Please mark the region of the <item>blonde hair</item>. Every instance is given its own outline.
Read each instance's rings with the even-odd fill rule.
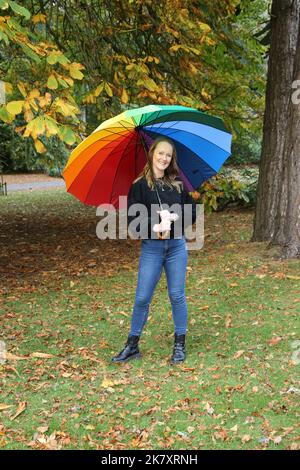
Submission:
[[[141,178],[145,177],[149,188],[154,189],[154,180],[156,184],[165,184],[171,188],[175,188],[180,194],[183,189],[183,183],[181,179],[176,181],[176,178],[179,177],[179,168],[177,162],[177,155],[176,148],[172,140],[166,137],[159,137],[153,141],[148,151],[147,156],[147,162],[143,170],[133,182],[134,183],[141,179]],[[160,142],[165,142],[169,143],[172,147],[172,157],[171,161],[169,165],[166,169],[164,173],[164,177],[156,181],[153,169],[153,156],[155,149]]]

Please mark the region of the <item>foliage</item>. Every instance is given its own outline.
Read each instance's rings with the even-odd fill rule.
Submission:
[[[244,147],[243,162],[252,152],[252,148],[261,138],[264,103],[267,48],[254,36],[268,19],[267,7],[269,2],[262,0],[224,0],[193,2],[186,0],[168,0],[162,2],[135,0],[89,0],[85,2],[69,0],[59,0],[53,3],[46,0],[23,0],[22,7],[15,2],[0,0],[0,76],[5,82],[8,103],[0,108],[0,118],[11,125],[18,118],[24,119],[16,128],[23,136],[33,138],[37,152],[46,152],[47,139],[55,134],[68,145],[79,144],[81,134],[89,134],[100,122],[117,114],[125,109],[152,103],[177,104],[193,107],[224,119],[240,149]]]
[[[75,60],[82,62],[86,69],[86,75],[81,87],[79,99],[81,106],[85,106],[87,113],[88,132],[93,131],[100,121],[113,116],[126,108],[154,103],[186,105],[222,117],[236,139],[248,132],[255,141],[261,133],[261,124],[264,106],[265,80],[265,47],[253,36],[259,29],[259,25],[267,16],[267,2],[263,0],[245,1],[227,0],[192,2],[185,0],[168,0],[164,2],[133,0],[111,1],[99,0],[75,3],[71,0],[58,0],[54,8],[44,0],[31,3],[35,13],[41,10],[47,19],[46,27],[48,35]]]
[[[239,175],[230,173],[230,171],[224,170],[207,181],[203,183],[198,192],[200,196],[198,201],[204,204],[205,213],[210,213],[214,211],[220,211],[224,209],[229,205],[238,205],[246,207],[250,207],[254,205],[256,200],[256,193],[258,176],[257,171],[249,169],[243,169],[245,170],[240,170]]]
[[[14,128],[4,123],[0,124],[0,136],[2,155],[2,162],[3,172],[19,171],[30,171],[32,170],[44,172],[52,176],[60,176],[69,155],[69,152],[66,145],[57,136],[53,136],[47,139],[47,150],[42,154],[37,152],[33,142],[31,139],[25,139],[13,131]],[[40,139],[44,141],[46,147],[45,137],[44,136]]]
[[[0,20],[0,77],[4,82],[7,102],[0,107],[0,119],[8,124],[15,125],[17,120],[22,122],[16,129],[23,137],[32,138],[37,152],[42,153],[47,151],[42,136],[49,138],[56,135],[62,141],[69,145],[81,140],[75,130],[80,123],[78,116],[80,111],[73,97],[75,89],[75,80],[82,80],[84,66],[77,62],[71,62],[54,43],[46,39],[40,31],[40,26],[46,23],[46,16],[41,14],[32,15],[28,9],[11,0],[0,0],[1,15]]]

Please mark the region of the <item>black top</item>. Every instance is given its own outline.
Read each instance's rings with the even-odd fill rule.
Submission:
[[[151,190],[148,185],[144,176],[132,185],[128,195],[128,199],[127,210],[129,211],[131,206],[137,203],[144,204],[148,211],[147,216],[140,218],[141,213],[133,208],[131,215],[127,214],[127,218],[128,226],[133,220],[138,219],[132,224],[132,228],[140,234],[133,238],[143,239],[151,238],[157,239],[157,233],[153,232],[153,225],[160,222],[160,215],[155,211],[160,210],[158,198],[155,189]],[[171,224],[170,239],[175,238],[182,238],[184,235],[184,229],[190,225],[191,216],[188,216],[188,208],[186,205],[191,204],[192,214],[192,224],[194,224],[196,217],[196,204],[194,200],[183,186],[182,192],[180,194],[175,187],[171,188],[167,185],[160,182],[156,185],[163,209],[168,209],[171,213],[175,212],[179,215],[179,219]],[[179,204],[181,207],[181,214],[178,206],[170,207],[174,204]],[[182,180],[178,177],[176,177],[177,182]],[[179,231],[174,235],[174,229]],[[151,205],[152,207],[152,215],[151,212]]]

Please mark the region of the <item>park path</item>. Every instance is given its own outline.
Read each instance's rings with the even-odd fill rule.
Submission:
[[[18,191],[22,191],[46,189],[53,189],[61,187],[65,187],[65,182],[63,178],[51,177],[42,173],[36,173],[32,174],[28,173],[22,174],[7,174],[3,175],[3,179],[7,184],[7,193]]]

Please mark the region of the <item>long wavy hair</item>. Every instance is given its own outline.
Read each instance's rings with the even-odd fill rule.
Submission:
[[[147,158],[147,162],[143,170],[133,182],[134,183],[145,176],[149,188],[154,189],[154,181],[157,185],[161,184],[165,184],[171,188],[175,188],[180,194],[183,189],[183,183],[180,178],[179,173],[179,168],[177,162],[177,157],[176,148],[172,140],[166,137],[159,137],[153,141],[148,151]],[[169,166],[165,169],[163,178],[156,179],[153,170],[153,155],[155,150],[157,146],[161,142],[166,142],[170,144],[172,148],[172,157]]]

